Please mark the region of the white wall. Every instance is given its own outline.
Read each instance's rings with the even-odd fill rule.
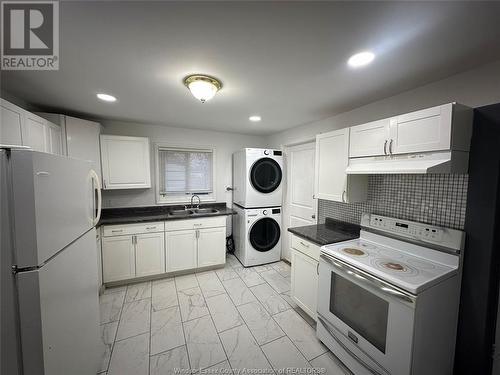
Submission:
[[[156,142],[162,142],[174,145],[195,146],[210,146],[216,148],[216,182],[215,189],[217,202],[226,202],[230,207],[232,200],[232,192],[226,192],[226,186],[232,186],[232,153],[244,147],[264,147],[267,141],[266,137],[223,132],[208,131],[144,124],[114,121],[102,121],[103,129],[103,134],[138,136],[149,137],[151,146]],[[151,173],[152,189],[139,189],[104,191],[103,196],[103,207],[124,207],[156,205],[155,186],[154,155],[151,149]]]
[[[394,96],[368,104],[323,120],[303,125],[274,134],[268,138],[268,147],[277,148],[284,145],[303,142],[314,138],[316,134],[359,124],[399,114],[454,101],[473,107],[477,107],[500,102],[500,60],[496,62],[446,78]]]

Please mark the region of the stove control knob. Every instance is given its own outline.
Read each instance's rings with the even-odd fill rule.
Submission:
[[[264,150],[264,154],[267,155],[269,155],[269,150]]]
[[[267,210],[263,210],[262,214],[263,212],[263,215],[267,215],[268,213],[268,211]]]

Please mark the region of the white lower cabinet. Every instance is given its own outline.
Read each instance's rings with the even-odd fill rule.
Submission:
[[[104,283],[128,279],[135,277],[135,252],[132,235],[125,236],[103,237],[102,242],[103,281]]]
[[[192,229],[187,230],[169,231],[165,233],[166,252],[167,256],[166,265],[167,272],[179,271],[181,270],[195,268],[197,267],[197,242],[196,231]]]
[[[102,254],[103,282],[107,283],[161,274],[167,272],[174,272],[194,269],[203,267],[221,265],[225,264],[226,234],[226,217],[201,218],[160,222],[118,225],[105,225],[102,230]]]
[[[148,276],[165,272],[165,246],[163,233],[146,233],[144,234],[139,234],[135,236],[135,247],[136,277]]]
[[[291,264],[291,294],[292,298],[302,310],[314,319],[316,319],[317,313],[318,271],[319,260],[311,257],[300,251],[292,247],[291,251],[292,255]],[[317,246],[301,239],[300,243],[305,243],[308,248],[318,248]]]
[[[225,261],[225,251],[226,227],[220,227],[218,228],[214,228],[198,229],[198,267],[202,267],[223,264]]]

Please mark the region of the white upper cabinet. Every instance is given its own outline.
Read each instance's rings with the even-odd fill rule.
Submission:
[[[22,131],[24,119],[24,115],[22,109],[2,99],[1,98],[0,107],[1,112],[0,125],[0,144],[11,145],[22,145]]]
[[[358,176],[348,176],[346,173],[346,168],[348,164],[349,150],[349,128],[345,128],[339,130],[321,134],[316,136],[315,188],[316,194],[316,198],[348,203],[366,201],[367,191],[367,177],[362,175]]]
[[[36,151],[58,154],[62,154],[62,134],[61,127],[33,113],[27,111],[1,98],[0,144],[29,146]]]
[[[50,145],[48,125],[46,120],[36,115],[30,113],[26,113],[25,118],[25,123],[23,135],[23,144],[30,147],[35,151],[46,152],[50,152]]]
[[[61,127],[49,123],[48,128],[49,150],[49,152],[53,154],[61,155],[63,154],[62,149],[62,132]]]
[[[378,156],[441,151],[469,151],[472,132],[472,109],[456,103],[450,103],[364,124],[350,127],[350,146],[349,157],[353,158],[358,157]]]
[[[101,135],[101,152],[103,183],[103,188],[108,190],[113,189],[151,188],[150,173],[150,152],[149,139],[144,137],[136,137],[105,135]]]
[[[81,119],[68,116],[64,116],[66,139],[66,143],[67,155],[71,157],[92,161],[93,164],[93,168],[101,179],[101,162],[99,145],[100,139],[101,125],[96,122]]]
[[[375,156],[387,154],[387,149],[389,140],[390,128],[390,119],[383,119],[351,127],[350,130],[350,134],[349,157],[356,157]]]
[[[389,154],[397,154],[451,150],[468,151],[470,146],[470,140],[472,132],[472,109],[453,103],[442,105],[398,116],[391,119]]]

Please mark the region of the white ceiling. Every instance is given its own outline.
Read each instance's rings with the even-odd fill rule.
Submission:
[[[61,47],[60,70],[55,72],[2,72],[2,89],[35,105],[94,117],[255,134],[267,134],[324,118],[500,58],[500,3],[458,2],[252,2],[183,2],[61,2]],[[182,79],[190,73],[204,73],[218,77],[225,85],[216,97],[205,104],[196,101],[182,84]],[[346,61],[351,54],[367,48],[378,56],[372,65],[358,70],[348,69]],[[106,92],[118,96],[118,102],[111,104],[99,102],[95,96],[96,92]],[[250,123],[247,116],[257,113],[263,117],[262,123]]]

